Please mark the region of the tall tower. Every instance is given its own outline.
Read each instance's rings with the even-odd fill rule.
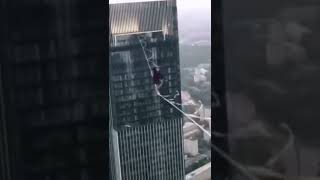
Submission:
[[[113,148],[112,152],[115,158],[113,163],[115,167],[117,179],[129,180],[133,179],[174,180],[180,180],[184,179],[183,142],[182,135],[182,115],[169,104],[156,94],[147,60],[148,59],[151,65],[157,64],[164,77],[164,83],[160,90],[161,94],[168,95],[172,97],[181,90],[180,85],[179,42],[178,37],[177,14],[176,2],[173,0],[160,1],[110,4],[110,20],[109,20],[111,36],[110,42],[111,57],[109,61],[110,69],[111,114],[112,128],[112,144]],[[174,101],[181,105],[181,99],[178,95]]]

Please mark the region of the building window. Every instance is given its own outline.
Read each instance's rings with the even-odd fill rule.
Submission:
[[[114,75],[112,78],[112,80],[117,82],[118,81],[122,81],[122,76],[120,75]]]
[[[114,88],[123,88],[123,86],[121,82],[119,83],[114,83]]]

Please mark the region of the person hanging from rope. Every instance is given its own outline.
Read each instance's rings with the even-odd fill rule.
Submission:
[[[155,85],[156,91],[159,96],[160,92],[161,91],[159,91],[161,87],[163,84],[163,77],[161,73],[160,72],[160,68],[157,66],[156,66],[152,68],[152,73],[153,81]]]

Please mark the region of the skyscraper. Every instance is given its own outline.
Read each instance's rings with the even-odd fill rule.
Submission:
[[[184,179],[184,169],[182,131],[182,115],[169,104],[156,95],[147,60],[148,58],[150,66],[159,66],[160,70],[164,77],[164,83],[160,90],[161,94],[168,95],[173,98],[180,90],[179,46],[177,20],[177,10],[175,0],[111,4],[109,25],[111,35],[110,44],[111,57],[109,61],[110,68],[111,118],[112,152],[115,158],[110,164],[116,167],[114,171],[117,179],[132,180],[130,179],[161,180],[180,180]],[[181,104],[181,97],[176,95],[175,102]]]

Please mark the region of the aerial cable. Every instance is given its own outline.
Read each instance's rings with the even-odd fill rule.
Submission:
[[[150,71],[151,76],[153,76],[152,70],[148,60],[148,58],[143,45],[143,41],[139,38],[138,39],[140,43],[145,57],[148,65],[148,67]]]
[[[187,114],[183,111],[181,110],[175,105],[170,101],[164,97],[160,94],[157,95],[162,98],[164,100],[170,104],[176,109],[184,115],[197,126],[205,133],[209,136],[211,137],[211,133],[209,132],[200,125],[193,119]]]
[[[187,114],[189,117],[201,119],[207,120],[211,120],[211,117],[203,117],[197,116],[193,114]]]
[[[200,125],[191,118],[183,111],[179,109],[176,105],[166,98],[159,93],[158,96],[159,96],[174,107],[184,115],[191,121],[200,128],[200,129],[211,137],[211,133],[210,133],[206,130]],[[148,60],[147,57],[147,55],[145,51],[145,47],[143,45],[143,41],[139,38],[138,38],[140,43],[143,50],[143,52],[147,61],[151,76],[153,76],[152,70]]]
[[[227,154],[222,150],[213,144],[211,144],[213,149],[217,152],[232,165],[237,168],[237,169],[251,180],[259,180],[258,178],[251,174],[251,172],[246,167],[242,165],[238,162],[234,160]],[[184,115],[197,126],[205,133],[209,136],[211,137],[211,133],[206,130],[200,125],[191,118],[184,112],[181,110],[171,102],[164,97],[160,94],[157,95],[161,97],[161,98],[170,104],[176,109],[182,113]]]
[[[197,126],[204,132],[210,136],[211,138],[211,133],[210,133],[200,125],[196,122],[187,114],[180,109],[173,103],[169,100],[160,94],[157,95],[159,96],[170,104],[184,115]],[[144,43],[146,47],[146,42],[144,42],[139,38],[138,38],[140,43],[145,57],[147,61],[151,76],[153,76],[152,70],[148,60],[147,57],[147,55],[145,51],[145,46],[144,48],[143,43]]]
[[[222,150],[213,144],[212,143],[212,148],[217,152],[225,159],[231,164],[235,167],[241,172],[245,175],[251,180],[259,180],[258,178],[251,174],[247,168],[238,162],[234,160]],[[183,111],[178,108],[175,104],[163,96],[158,92],[157,95],[170,104],[176,109],[180,112],[187,118],[197,126],[205,133],[209,136],[211,137],[211,133],[206,130],[187,114]],[[145,51],[145,47],[143,46],[143,42],[138,36],[138,39],[142,48],[143,52],[149,68],[151,76],[153,77],[152,69],[151,69],[146,52]],[[145,44],[146,46],[146,42],[144,42]]]

